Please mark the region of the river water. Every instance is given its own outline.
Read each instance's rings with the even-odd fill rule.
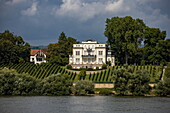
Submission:
[[[14,96],[10,97],[0,97],[0,113],[170,113],[170,98],[164,97],[123,97],[103,96]]]

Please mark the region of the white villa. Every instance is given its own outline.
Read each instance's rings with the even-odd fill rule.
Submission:
[[[46,60],[45,60],[47,53],[40,49],[35,49],[37,50],[32,49],[30,52],[31,56],[30,57],[30,62],[33,62],[35,64],[39,64],[44,62],[45,64],[46,62]]]
[[[91,68],[96,69],[96,67],[100,67],[98,68],[101,69],[103,64],[106,64],[107,61],[109,61],[111,62],[111,66],[114,66],[115,64],[115,60],[114,56],[113,56],[111,51],[107,50],[107,48],[106,44],[99,44],[97,41],[90,39],[87,40],[82,42],[83,43],[77,44],[73,44],[73,55],[70,55],[69,58],[69,66],[70,64],[73,68],[77,69],[82,68]]]

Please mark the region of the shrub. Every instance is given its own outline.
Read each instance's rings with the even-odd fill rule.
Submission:
[[[93,71],[95,69],[91,68],[87,68],[86,70],[89,71]]]
[[[107,65],[105,64],[103,64],[102,67],[102,69],[107,69]]]
[[[86,75],[86,70],[82,69],[79,74],[78,77],[79,75],[79,80],[84,80]]]
[[[107,61],[106,65],[107,64],[109,66],[111,66],[111,61]]]
[[[112,94],[112,90],[108,89],[101,89],[99,92],[100,95],[111,95]]]
[[[90,81],[85,80],[81,81],[78,81],[74,87],[73,87],[72,91],[74,95],[81,95],[94,94],[94,84]]]
[[[99,67],[96,67],[96,70],[99,70]]]
[[[165,70],[165,77],[170,78],[170,66],[168,66]]]
[[[114,86],[115,84],[114,88],[117,94],[120,95],[127,95],[131,94],[135,96],[143,96],[144,94],[148,94],[150,90],[149,81],[150,81],[149,74],[147,71],[140,70],[135,73],[133,73],[130,71],[126,69],[122,68],[123,69],[119,69],[115,71],[114,72],[114,80],[115,78]]]
[[[56,96],[65,95],[69,95],[71,94],[71,90],[72,82],[69,77],[70,76],[66,75],[57,74],[55,75],[50,76],[43,80],[41,84],[42,84],[41,94],[42,93],[44,95],[58,95]]]
[[[72,66],[71,65],[67,65],[66,68],[68,69],[72,69]]]
[[[156,94],[160,96],[165,96],[170,95],[170,78],[166,78],[164,81],[160,81],[157,86],[156,89]]]
[[[39,93],[38,89],[39,85],[39,81],[29,75],[25,74],[19,74],[14,70],[12,70],[5,68],[1,70],[0,71],[0,95],[37,95]]]

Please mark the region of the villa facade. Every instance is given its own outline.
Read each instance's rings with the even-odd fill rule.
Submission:
[[[110,61],[112,67],[113,66],[115,65],[115,60],[114,56],[113,56],[111,51],[108,50],[106,44],[100,44],[96,41],[91,39],[87,40],[82,42],[83,43],[77,44],[73,44],[73,55],[70,55],[69,58],[69,65],[73,65],[71,66],[76,69],[83,68],[91,68],[96,69],[96,67],[102,68],[102,65],[107,63],[107,61]]]
[[[44,51],[40,49],[35,49],[37,50],[32,49],[30,52],[30,56],[31,54],[30,58],[30,62],[33,62],[35,64],[46,63],[46,59],[45,61],[47,53]]]

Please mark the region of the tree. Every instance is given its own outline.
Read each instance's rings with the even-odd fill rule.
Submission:
[[[94,85],[91,81],[83,80],[82,81],[78,81],[74,87],[73,87],[72,91],[74,95],[81,95],[94,94]]]
[[[49,54],[47,57],[48,62],[51,63],[56,63],[56,64],[64,66],[68,64],[69,62],[69,55],[72,54],[72,50],[73,44],[77,43],[76,39],[69,37],[67,38],[64,32],[62,32],[59,37],[58,42],[59,43],[49,44],[48,46],[48,50],[47,50]]]
[[[7,68],[3,68],[5,69],[0,70],[0,95],[38,95],[39,93],[39,84],[40,82],[34,78],[27,74],[18,74],[15,70],[11,70]]]
[[[143,96],[144,94],[148,94],[151,88],[149,85],[150,79],[149,73],[145,70],[140,70],[138,71],[134,74],[133,75],[130,81],[130,86],[129,84],[130,92],[133,94],[131,95],[139,96]]]
[[[57,96],[62,95],[70,95],[71,93],[72,81],[70,79],[68,75],[67,75],[55,74],[57,75],[52,75],[48,77],[41,82],[42,86],[41,91],[42,95],[59,95]]]
[[[141,65],[148,64],[155,64],[160,65],[158,64],[163,64],[168,61],[169,61],[169,56],[167,53],[169,52],[170,48],[169,40],[165,40],[166,35],[166,31],[162,31],[158,28],[151,28],[145,25],[145,23],[140,19],[134,19],[129,16],[128,16],[120,18],[121,17],[114,17],[110,19],[106,19],[106,26],[105,31],[104,33],[108,40],[107,41],[108,44],[114,52],[115,54],[117,64],[143,64]],[[144,47],[140,46],[143,45]]]
[[[160,96],[165,96],[170,95],[170,78],[166,78],[165,80],[161,81],[157,84],[156,90],[156,94]]]
[[[147,61],[146,62],[146,64],[159,64],[165,62],[167,60],[166,57],[167,55],[166,54],[167,48],[165,44],[167,42],[164,40],[166,36],[166,32],[164,31],[160,31],[160,29],[156,28],[152,28],[146,27],[144,35],[144,46],[145,44],[143,54],[144,55],[143,60]],[[169,46],[170,48],[170,45]]]
[[[114,82],[114,89],[118,95],[128,95],[129,89],[130,79],[132,75],[133,74],[129,72],[125,69],[119,69],[115,71],[114,70],[113,76],[115,81]]]
[[[14,36],[14,34],[7,30],[2,33],[0,33],[0,52],[1,50],[0,55],[0,63],[3,64],[18,63],[22,61],[23,62],[29,61],[30,53],[30,46],[27,42],[26,44],[23,39],[21,38],[23,37],[18,36]]]
[[[136,55],[138,46],[140,45],[142,40],[144,31],[145,25],[141,19],[133,19],[132,17],[128,16],[127,16],[123,18],[115,17],[114,17],[110,19],[106,19],[106,26],[104,34],[108,39],[107,43],[108,43],[113,51],[114,51],[116,59],[117,60],[122,64],[126,63],[127,64],[129,63],[127,62],[131,60],[132,63],[134,63],[135,55]]]
[[[79,74],[78,77],[79,75],[79,80],[84,80],[84,79],[86,75],[86,70],[84,69],[82,69]]]
[[[120,95],[131,95],[129,94],[136,96],[143,96],[144,94],[148,94],[151,88],[150,89],[149,82],[150,80],[149,75],[147,71],[138,71],[135,73],[133,72],[131,67],[127,68],[129,69],[123,69],[125,68],[119,69],[115,71],[114,72],[113,76],[115,80],[114,83],[114,88],[117,94]]]

